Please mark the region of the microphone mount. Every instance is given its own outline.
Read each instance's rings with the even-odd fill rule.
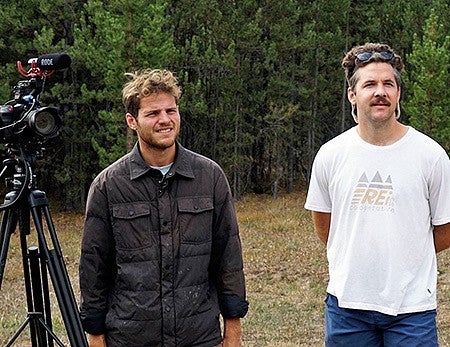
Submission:
[[[46,77],[50,76],[57,70],[61,70],[69,67],[71,63],[71,59],[69,55],[65,53],[55,53],[51,54],[46,54],[41,56],[37,58],[33,58],[29,59],[28,63],[31,64],[31,68],[28,71],[23,68],[21,61],[17,61],[17,66],[19,71],[22,76],[27,77]]]
[[[29,62],[31,63],[31,67],[28,71],[23,68],[22,65],[21,61],[17,61],[17,67],[20,74],[25,77],[47,77],[51,76],[54,72],[56,70],[41,70],[37,65],[37,60],[32,58]]]

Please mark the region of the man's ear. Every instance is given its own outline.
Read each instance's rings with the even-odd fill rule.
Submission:
[[[355,104],[356,104],[356,99],[355,101],[356,95],[356,94],[352,88],[350,86],[347,90],[347,95],[348,99],[352,105]]]
[[[125,116],[127,124],[132,130],[136,130],[136,121],[135,117],[131,114],[130,113],[126,113],[126,116]]]

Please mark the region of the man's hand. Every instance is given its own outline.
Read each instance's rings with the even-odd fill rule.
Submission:
[[[240,318],[234,318],[230,319],[225,319],[224,322],[224,334],[223,347],[241,347],[241,333],[242,335],[241,327]]]
[[[89,347],[107,347],[105,336],[106,335],[93,335],[89,334],[87,335],[88,343]]]

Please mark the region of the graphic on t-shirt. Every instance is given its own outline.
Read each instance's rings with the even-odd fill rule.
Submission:
[[[362,174],[357,184],[352,197],[351,206],[351,210],[374,211],[385,211],[394,212],[393,186],[391,177],[389,174],[384,181],[378,171],[370,181],[365,173]]]

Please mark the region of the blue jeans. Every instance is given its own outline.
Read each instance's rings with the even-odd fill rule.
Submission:
[[[432,310],[421,312],[392,316],[373,311],[360,310],[340,308],[336,297],[328,294],[326,300],[325,325],[325,345],[328,347],[347,346],[358,347],[417,347],[419,346],[430,347],[438,346],[438,342],[436,322],[436,310]]]

